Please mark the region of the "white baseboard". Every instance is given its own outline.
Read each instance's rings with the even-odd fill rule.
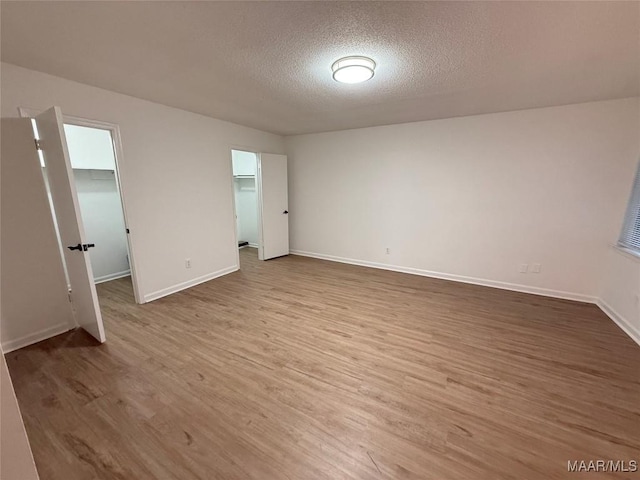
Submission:
[[[65,322],[19,338],[2,342],[2,349],[4,353],[8,353],[44,340],[71,330],[69,324]]]
[[[422,276],[471,284],[513,291],[589,303],[596,303],[598,297],[582,294],[562,291],[524,285],[472,277],[426,270],[409,267],[405,267],[366,261],[296,250],[291,250],[290,254],[355,265],[368,267]]]
[[[185,282],[144,295],[144,303],[149,302],[197,285],[233,272],[239,270],[239,266],[235,265]]]
[[[635,328],[625,319],[608,304],[604,301],[602,299],[598,299],[597,302],[598,307],[621,329],[639,345],[640,345],[640,330]]]
[[[257,244],[249,243],[248,245],[244,245],[240,247],[239,248],[239,249],[250,248],[258,248],[258,246]]]
[[[94,280],[95,284],[97,284],[117,279],[129,276],[131,275],[131,271],[130,270],[126,270],[126,271],[119,272],[95,278]]]

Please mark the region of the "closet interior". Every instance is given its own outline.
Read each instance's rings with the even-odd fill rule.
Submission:
[[[232,150],[232,157],[236,219],[237,236],[239,248],[249,247],[258,248],[259,243],[257,181],[256,182],[257,168],[257,153],[236,150]]]
[[[76,125],[65,124],[64,129],[73,170],[79,205],[86,235],[96,247],[89,250],[91,265],[96,283],[112,280],[130,275],[130,265],[125,223],[116,167],[116,161],[111,133],[107,130]]]

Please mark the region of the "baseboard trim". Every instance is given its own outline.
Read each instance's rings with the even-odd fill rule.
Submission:
[[[39,342],[60,334],[64,333],[73,329],[65,322],[39,331],[13,340],[2,342],[2,349],[5,354]]]
[[[94,279],[94,283],[97,284],[126,277],[131,275],[131,271],[129,270],[125,270],[127,271],[124,271],[98,277]]]
[[[239,270],[238,264],[230,267],[184,282],[175,285],[143,296],[145,303],[155,300],[186,289],[222,276],[233,272]]]
[[[562,291],[511,283],[478,278],[432,271],[408,267],[397,266],[335,256],[297,250],[291,250],[290,254],[325,260],[392,271],[397,272],[459,282],[537,295],[582,302],[587,303],[596,303],[598,297],[582,294]]]
[[[596,303],[599,308],[621,329],[632,339],[640,346],[640,331],[634,328],[624,317],[614,310],[611,306],[601,299],[598,299]]]

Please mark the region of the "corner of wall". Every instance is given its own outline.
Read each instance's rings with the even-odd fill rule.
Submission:
[[[598,299],[596,303],[599,308],[621,329],[634,341],[640,346],[640,329],[636,328],[612,307],[602,299]]]

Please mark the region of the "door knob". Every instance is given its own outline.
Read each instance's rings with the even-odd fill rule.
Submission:
[[[96,247],[95,246],[95,244],[91,243],[93,244],[78,244],[74,246],[68,246],[67,248],[70,250],[86,251],[90,248]]]

